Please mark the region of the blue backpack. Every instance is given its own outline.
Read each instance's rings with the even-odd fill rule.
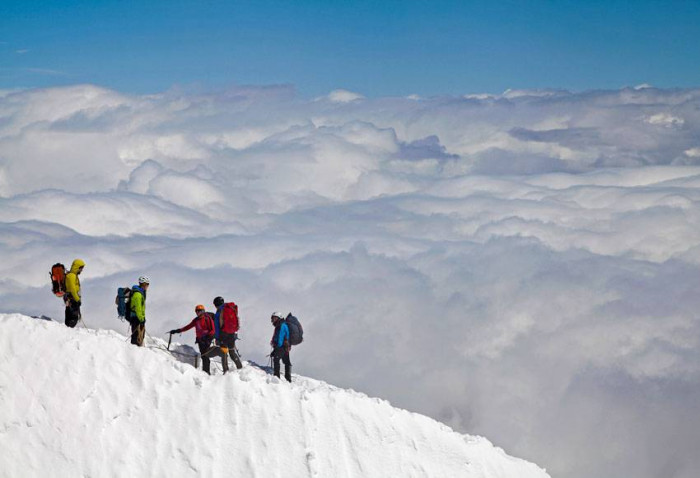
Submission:
[[[130,298],[132,293],[132,289],[127,287],[123,288],[119,287],[117,291],[117,295],[115,301],[117,307],[118,317],[121,319],[125,319],[126,321],[131,323],[131,315]]]
[[[297,345],[303,342],[303,328],[301,324],[298,319],[290,313],[289,313],[285,320],[289,330],[289,341],[292,346]]]

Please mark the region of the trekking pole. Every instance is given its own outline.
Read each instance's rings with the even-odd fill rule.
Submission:
[[[169,335],[168,346],[167,344],[167,349],[169,352],[169,348],[171,344],[172,334],[171,332]]]

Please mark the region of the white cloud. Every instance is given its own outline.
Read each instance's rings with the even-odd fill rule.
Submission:
[[[513,99],[522,98],[540,98],[560,96],[569,96],[570,94],[564,90],[548,89],[527,89],[523,90],[519,89],[509,89],[504,91],[502,95],[503,98]]]
[[[149,331],[157,335],[178,325],[195,305],[221,294],[239,302],[245,322],[242,349],[251,358],[264,361],[271,309],[291,309],[303,317],[309,340],[292,354],[298,371],[391,399],[396,404],[444,420],[464,431],[486,435],[510,452],[544,465],[556,476],[671,476],[651,464],[668,462],[670,450],[680,455],[675,477],[690,476],[700,464],[684,444],[700,440],[692,408],[700,396],[699,324],[695,318],[700,304],[700,154],[696,154],[700,108],[700,91],[645,88],[598,92],[514,91],[495,97],[366,99],[347,91],[324,101],[296,99],[287,88],[238,88],[216,95],[189,95],[175,91],[140,98],[88,86],[8,92],[0,102],[0,204],[0,311],[61,315],[61,305],[49,293],[45,274],[52,263],[81,257],[88,263],[83,280],[86,322],[93,327],[122,327],[108,318],[116,287],[133,282],[142,272],[151,275]],[[617,427],[611,429],[601,410],[615,412]],[[638,463],[641,449],[650,463]],[[668,447],[656,446],[659,435]]]
[[[686,121],[682,118],[664,113],[657,113],[647,117],[646,120],[649,124],[670,127],[682,126]]]
[[[700,157],[700,147],[696,147],[688,149],[683,153],[690,157],[695,158],[696,158]]]
[[[347,103],[359,100],[364,98],[364,96],[358,93],[353,92],[346,90],[340,89],[331,91],[327,97],[329,101],[336,103]]]
[[[483,93],[479,94],[468,94],[463,96],[467,99],[484,100],[495,99],[499,96],[498,95],[488,94]]]

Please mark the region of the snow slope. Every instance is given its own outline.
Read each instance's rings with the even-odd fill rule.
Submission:
[[[19,314],[0,314],[0,477],[146,476],[333,477],[404,477],[545,478],[547,473],[533,464],[509,456],[484,438],[458,434],[448,427],[424,416],[391,407],[388,402],[296,375],[292,384],[280,381],[252,363],[232,374],[208,376],[157,348],[138,348],[130,345],[124,336],[108,330],[69,329],[56,322],[33,319]]]

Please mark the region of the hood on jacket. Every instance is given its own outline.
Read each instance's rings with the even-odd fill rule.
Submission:
[[[83,260],[79,259],[75,259],[72,264],[70,269],[70,273],[77,273],[80,268],[85,266],[85,262]]]

